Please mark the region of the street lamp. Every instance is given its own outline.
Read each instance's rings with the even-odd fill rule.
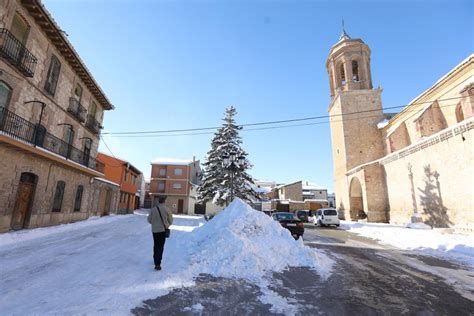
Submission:
[[[244,166],[245,162],[245,156],[239,155],[238,157],[235,152],[231,152],[228,154],[224,154],[222,157],[223,162],[223,166],[226,170],[230,171],[231,178],[230,185],[230,200],[232,203],[234,196],[234,175],[237,170]]]

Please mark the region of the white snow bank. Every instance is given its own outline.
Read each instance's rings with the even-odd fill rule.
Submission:
[[[448,256],[453,259],[461,261],[470,265],[474,266],[474,235],[468,235],[442,233],[436,230],[416,229],[412,229],[401,226],[388,224],[351,222],[343,221],[341,227],[350,231],[363,236],[381,241],[381,242],[398,248],[410,250],[418,250],[430,255],[441,256]]]
[[[327,277],[332,263],[326,256],[314,249],[305,246],[302,240],[295,241],[287,229],[282,228],[280,224],[262,212],[256,211],[239,199],[237,199],[205,225],[195,230],[193,236],[192,241],[195,245],[191,252],[191,265],[196,267],[200,273],[208,273],[216,276],[244,278],[253,281],[259,280],[269,271],[281,271],[289,267],[310,267],[316,269],[323,277]]]

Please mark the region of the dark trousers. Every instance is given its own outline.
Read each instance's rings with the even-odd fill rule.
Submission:
[[[160,265],[161,265],[162,258],[164,247],[164,246],[166,239],[165,232],[159,232],[157,233],[153,233],[154,246],[153,253],[154,262],[155,266]]]

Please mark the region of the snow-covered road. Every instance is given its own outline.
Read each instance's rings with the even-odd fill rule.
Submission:
[[[306,267],[324,279],[329,277],[333,261],[322,252],[304,245],[302,241],[295,241],[287,230],[262,212],[255,211],[239,200],[235,200],[228,208],[206,224],[202,217],[186,216],[174,216],[171,237],[167,240],[162,265],[163,270],[158,272],[153,269],[151,228],[146,219],[147,212],[143,211],[130,215],[104,217],[60,226],[0,234],[0,315],[89,314],[121,315],[129,314],[131,309],[141,305],[144,300],[157,298],[176,288],[194,286],[196,278],[203,274],[221,278],[246,280],[259,288],[259,296],[254,299],[270,306],[272,311],[295,313],[295,308],[270,288],[267,276],[274,272],[280,272],[290,267]]]
[[[0,308],[2,315],[18,314],[84,314],[99,313],[103,314],[126,313],[138,304],[146,297],[156,297],[158,292],[166,293],[168,287],[181,285],[180,270],[182,266],[178,260],[182,257],[175,243],[180,240],[179,236],[188,233],[203,220],[198,218],[176,217],[172,238],[167,245],[165,252],[166,257],[176,256],[176,260],[164,260],[162,273],[153,273],[153,263],[151,255],[152,243],[150,228],[146,221],[146,217],[138,215],[125,215],[91,219],[87,221],[55,227],[9,233],[0,236]]]

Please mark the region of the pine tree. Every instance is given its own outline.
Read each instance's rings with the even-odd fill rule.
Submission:
[[[244,163],[234,174],[233,184],[234,190],[234,197],[238,197],[248,202],[260,198],[260,194],[253,189],[256,187],[252,178],[246,171],[252,167],[247,157],[248,154],[241,148],[242,141],[238,131],[243,128],[236,125],[234,117],[237,113],[235,107],[231,106],[226,109],[223,126],[217,130],[211,142],[211,148],[207,155],[206,161],[203,165],[204,167],[202,183],[198,189],[199,201],[204,202],[212,201],[215,204],[223,206],[230,202],[231,181],[230,180],[231,174],[223,165],[223,156],[228,155],[232,152],[236,153],[236,156],[241,156],[245,157]]]

